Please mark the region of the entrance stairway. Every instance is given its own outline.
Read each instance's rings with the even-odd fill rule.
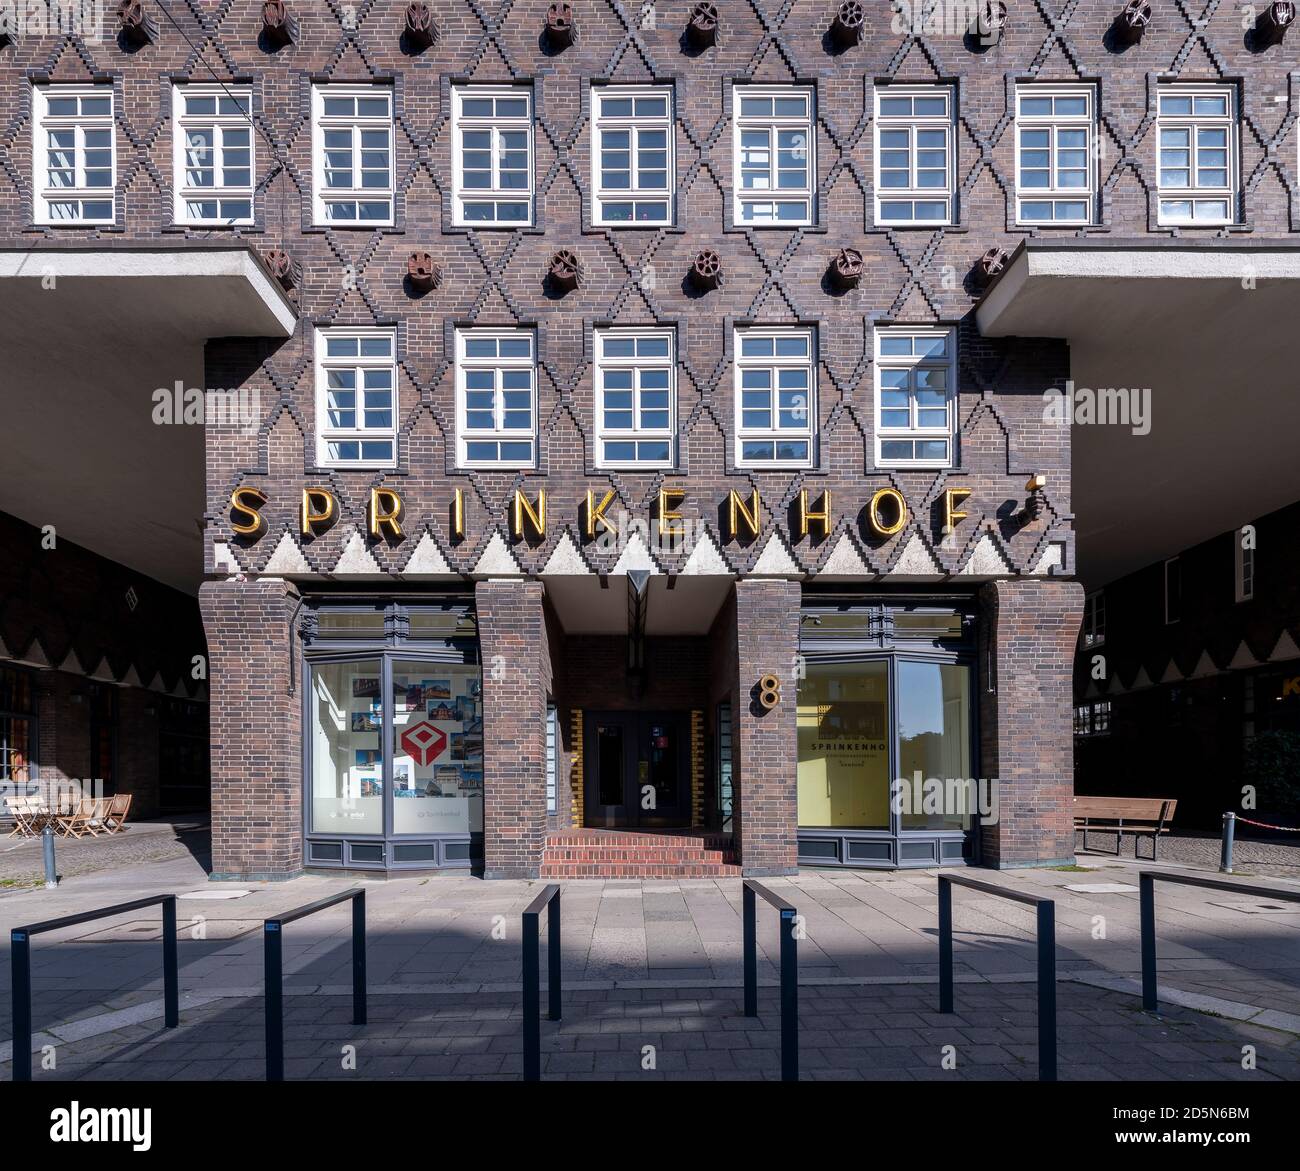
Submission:
[[[548,834],[541,869],[541,878],[676,878],[739,877],[742,869],[736,862],[731,836],[687,829],[665,832],[633,830],[587,829],[566,830]]]

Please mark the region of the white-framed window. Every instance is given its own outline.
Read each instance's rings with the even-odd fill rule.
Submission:
[[[596,460],[597,467],[671,467],[675,465],[675,362],[673,330],[666,329],[618,329],[595,330],[597,447]]]
[[[548,699],[546,710],[546,792],[547,814],[557,813],[558,801],[558,759],[559,755],[558,710],[554,702]]]
[[[637,88],[624,86],[592,86],[594,223],[606,226],[653,224],[672,225],[675,221],[675,181],[672,87]]]
[[[814,91],[809,87],[773,87],[739,84],[733,87],[733,139],[734,219],[739,224],[788,226],[811,225],[814,220],[815,143],[814,122]]]
[[[954,465],[956,386],[956,339],[953,331],[945,328],[902,327],[877,329],[875,338],[876,366],[876,466],[910,466],[945,467]]]
[[[1235,598],[1238,603],[1252,600],[1254,595],[1255,563],[1255,551],[1252,532],[1248,543],[1247,536],[1240,528],[1232,533],[1234,544],[1234,556]]]
[[[525,227],[533,222],[533,134],[531,90],[520,87],[454,86],[452,90],[453,124],[454,222],[463,227]]]
[[[949,86],[890,86],[876,87],[875,154],[876,223],[900,226],[948,224],[954,221],[954,93]]]
[[[394,330],[364,327],[334,327],[315,330],[316,399],[318,464],[333,467],[393,467],[396,462],[397,391]]]
[[[1172,624],[1181,620],[1182,587],[1181,561],[1176,557],[1164,561],[1164,602],[1165,624]]]
[[[115,215],[116,160],[112,87],[105,85],[42,84],[33,86],[34,221],[41,224],[82,225],[113,223]]]
[[[173,108],[174,218],[177,223],[214,226],[252,224],[255,170],[254,130],[251,119],[251,89],[246,86],[215,86],[186,84],[173,86]]]
[[[1025,224],[1070,225],[1092,223],[1094,211],[1095,177],[1095,88],[1090,85],[1054,86],[1033,83],[1016,88],[1016,170],[1017,222]]]
[[[334,226],[382,226],[394,223],[394,165],[392,92],[387,87],[328,83],[313,85],[314,222]]]
[[[1104,591],[1098,591],[1085,596],[1083,622],[1083,646],[1088,647],[1098,646],[1105,642],[1106,626],[1106,607]]]
[[[456,374],[458,467],[495,467],[528,468],[536,465],[536,376],[534,331],[526,329],[467,328],[456,331]]]
[[[736,329],[734,338],[736,411],[735,459],[738,467],[808,467],[815,463],[814,445],[816,412],[814,334],[810,328],[746,327]]]
[[[1236,119],[1233,87],[1226,85],[1171,85],[1159,87],[1158,96],[1158,223],[1174,225],[1223,225],[1235,220],[1236,184]]]

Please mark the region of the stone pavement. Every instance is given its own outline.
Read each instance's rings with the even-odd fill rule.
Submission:
[[[1300,1030],[1300,905],[1164,884],[1157,885],[1162,1015],[1148,1018],[1135,994],[1139,965],[1137,889],[1071,891],[1069,885],[1137,887],[1133,862],[1089,860],[1087,870],[978,872],[982,879],[1056,898],[1062,1077],[1296,1077]],[[807,935],[798,946],[805,1076],[1034,1076],[1033,909],[964,889],[955,892],[958,1015],[937,1018],[937,898],[934,872],[806,872],[768,884],[799,908]],[[161,1030],[159,914],[151,910],[37,937],[33,943],[36,1042],[55,1045],[60,1076],[261,1077],[262,919],[345,888],[356,880],[312,876],[281,884],[210,884],[191,857],[72,878],[58,889],[0,894],[0,941],[7,950],[9,927],[154,893],[247,890],[239,898],[180,900],[182,1029]],[[551,1073],[644,1075],[641,1069],[606,1068],[624,1060],[622,1036],[637,1054],[657,1036],[698,1034],[676,1059],[677,1040],[656,1047],[658,1075],[768,1076],[777,1070],[775,982],[776,916],[760,903],[760,976],[769,989],[760,1022],[745,1021],[737,1009],[741,969],[740,880],[573,881],[562,885],[566,1021],[543,1029],[547,1068]],[[515,1076],[519,1039],[519,914],[541,884],[442,876],[366,882],[371,1023],[364,1032],[365,1076]],[[340,906],[286,927],[287,1036],[293,1076],[330,1076],[349,1037],[349,911]],[[0,1037],[9,1037],[9,963],[0,956]],[[958,1070],[941,1070],[937,1049],[954,1044]],[[1257,1070],[1241,1070],[1242,1045],[1257,1045]],[[226,1073],[198,1068],[202,1061],[225,1063]],[[659,1032],[629,1022],[659,1021]]]

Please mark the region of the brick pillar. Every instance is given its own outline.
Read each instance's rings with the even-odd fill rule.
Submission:
[[[290,621],[299,601],[296,588],[283,580],[264,580],[253,582],[207,582],[200,587],[199,600],[209,651],[212,817],[212,879],[282,879],[300,874],[303,860],[301,715],[303,682],[299,665],[295,665],[294,694],[290,695]]]
[[[546,833],[545,718],[551,667],[543,611],[543,587],[539,581],[500,580],[477,583],[476,599],[483,670],[484,773],[484,877],[489,878],[535,878],[539,876]]]
[[[983,673],[980,693],[981,775],[997,781],[999,816],[997,823],[981,827],[982,863],[998,868],[1068,864],[1074,860],[1073,784],[1072,669],[1082,611],[1083,588],[1075,581],[1005,580],[988,583],[981,591],[980,665]]]
[[[756,876],[796,873],[797,787],[797,700],[794,673],[798,642],[801,590],[797,581],[748,579],[735,583],[736,666],[737,670],[733,744],[735,843],[744,874]],[[781,681],[781,701],[767,712],[757,704],[755,686],[762,675],[771,673]]]

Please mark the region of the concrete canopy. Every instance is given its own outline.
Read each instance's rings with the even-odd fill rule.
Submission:
[[[0,509],[39,526],[54,525],[60,536],[184,591],[195,592],[203,567],[200,521],[204,510],[204,437],[202,425],[156,425],[154,394],[158,388],[204,388],[204,343],[211,337],[288,337],[296,326],[296,310],[249,246],[239,240],[188,240],[143,246],[102,240],[43,240],[30,246],[0,248],[0,424],[7,473],[0,479]]]
[[[1208,238],[1137,240],[1094,237],[1025,240],[984,295],[976,311],[980,332],[988,336],[1061,337],[1069,342],[1072,380],[1076,391],[1119,388],[1149,391],[1149,433],[1136,435],[1131,422],[1072,427],[1072,498],[1075,504],[1079,577],[1094,588],[1296,500],[1300,493],[1300,468],[1295,438],[1300,429],[1296,338],[1300,328],[1300,242]]]

